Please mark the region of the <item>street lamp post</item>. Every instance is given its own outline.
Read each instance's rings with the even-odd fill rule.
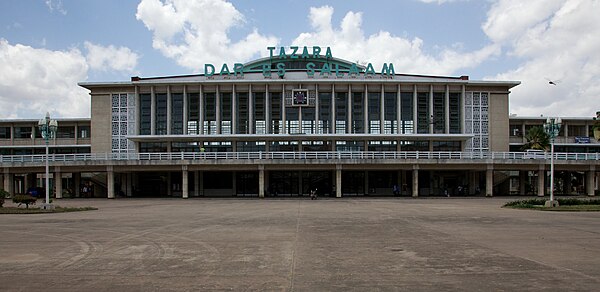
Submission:
[[[46,117],[43,119],[39,119],[38,126],[42,137],[45,141],[46,148],[45,165],[46,176],[45,177],[45,189],[46,193],[45,202],[41,207],[43,209],[54,209],[54,207],[49,201],[50,194],[49,175],[49,140],[54,138],[57,128],[58,124],[56,120],[50,120],[50,115],[47,111]]]
[[[551,148],[551,152],[550,185],[550,200],[545,203],[545,207],[555,207],[559,206],[558,201],[554,200],[554,145],[555,139],[558,135],[562,124],[561,118],[548,118],[544,124],[544,130],[548,135],[550,139]]]

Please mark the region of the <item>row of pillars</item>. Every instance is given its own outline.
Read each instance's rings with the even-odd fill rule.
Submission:
[[[585,183],[587,196],[594,196],[595,192],[595,187],[594,182],[596,173],[594,165],[586,172]],[[187,166],[182,166],[182,198],[189,198],[189,172]],[[485,196],[493,196],[493,185],[494,171],[492,167],[486,170]],[[546,171],[544,167],[540,166],[538,173],[538,179],[537,196],[545,196],[545,179]],[[342,197],[342,166],[337,164],[335,174],[335,188],[336,197]],[[412,171],[412,197],[419,197],[419,169],[416,165]],[[4,177],[3,188],[10,193],[13,193],[13,183],[14,174],[11,174],[5,167],[3,177]],[[265,170],[263,165],[259,165],[259,197],[264,197],[265,193]],[[115,174],[112,166],[107,166],[107,186],[115,186]],[[56,198],[62,198],[62,179],[55,179]],[[526,171],[520,171],[520,193],[525,194],[525,185]],[[115,198],[115,192],[114,187],[107,187],[107,198]],[[61,178],[62,174],[60,168],[56,167],[54,173],[54,178]],[[75,185],[79,186],[80,175],[74,174]],[[79,197],[79,187],[74,187],[75,197]],[[195,182],[195,189],[199,190],[199,180],[197,176]],[[477,185],[474,181],[471,186]],[[129,188],[131,184],[128,182],[127,187]],[[471,176],[471,181],[475,178]],[[195,172],[196,176],[199,174]]]

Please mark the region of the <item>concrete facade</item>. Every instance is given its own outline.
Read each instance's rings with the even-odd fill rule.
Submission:
[[[91,138],[57,139],[51,140],[57,149],[72,142],[76,145],[88,142],[86,151],[65,153],[49,157],[54,179],[51,185],[57,196],[117,198],[121,196],[172,196],[186,198],[197,196],[302,196],[317,188],[320,196],[453,196],[511,194],[548,194],[548,156],[530,157],[512,148],[523,144],[523,138],[515,136],[521,129],[523,133],[540,119],[520,120],[509,116],[509,91],[520,83],[516,81],[478,81],[463,77],[373,73],[350,74],[351,63],[340,59],[325,59],[321,57],[312,60],[319,68],[336,67],[346,73],[310,74],[309,70],[299,69],[305,60],[261,59],[247,63],[243,74],[188,75],[145,78],[133,76],[129,82],[86,82],[79,84],[91,92]],[[4,185],[18,193],[40,183],[45,156],[36,156],[42,148],[39,139],[19,140],[16,132],[24,130],[13,125],[23,122],[35,133],[35,121],[0,121],[0,149],[10,149],[6,154],[15,154],[15,149],[34,144],[38,152],[1,156],[4,169]],[[562,153],[556,160],[560,193],[593,195],[598,188],[596,169],[600,161],[594,153]],[[565,120],[565,139],[569,139],[568,132],[582,134],[581,119]],[[292,69],[280,76],[276,71],[261,71],[280,63]],[[75,122],[75,130],[85,122],[59,120],[59,125]],[[587,127],[591,121],[584,120],[583,125]]]

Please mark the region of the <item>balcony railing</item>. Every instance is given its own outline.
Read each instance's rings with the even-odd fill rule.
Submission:
[[[54,162],[87,161],[150,161],[154,160],[163,161],[190,160],[308,160],[344,160],[348,159],[363,160],[426,159],[473,160],[491,159],[496,160],[550,160],[550,153],[500,152],[426,152],[416,151],[398,152],[344,151],[338,152],[179,152],[157,153],[100,153],[78,154],[53,154],[48,157],[49,161]],[[600,153],[554,153],[554,160],[560,160],[595,161],[600,160]],[[0,157],[0,163],[14,163],[37,162],[41,163],[45,161],[45,155],[6,155]]]

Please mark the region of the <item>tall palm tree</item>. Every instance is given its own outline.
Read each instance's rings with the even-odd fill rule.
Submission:
[[[533,127],[529,130],[525,136],[527,143],[523,145],[522,150],[532,149],[543,150],[548,150],[550,145],[550,140],[548,135],[541,126],[536,126],[538,127]]]

